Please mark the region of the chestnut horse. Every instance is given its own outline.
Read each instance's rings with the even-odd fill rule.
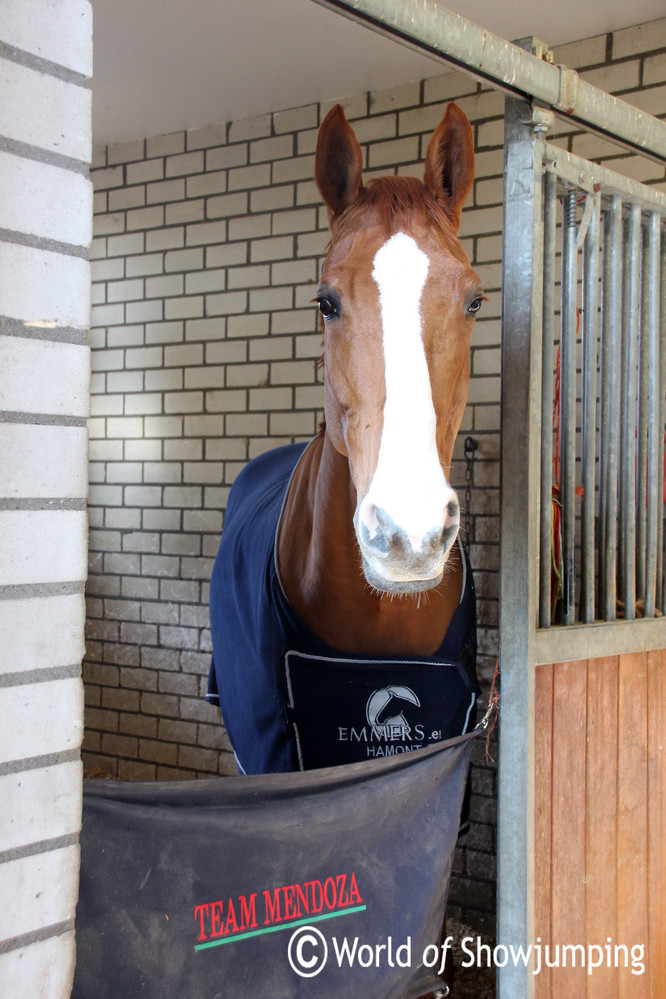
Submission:
[[[452,547],[459,527],[459,504],[446,476],[467,397],[471,327],[483,298],[481,284],[456,237],[462,207],[473,178],[473,150],[470,123],[455,105],[450,104],[428,147],[424,185],[410,177],[387,177],[362,187],[361,149],[339,106],[332,109],[320,128],[316,157],[316,179],[328,210],[332,238],[316,296],[324,327],[325,431],[299,464],[287,495],[278,541],[278,563],[286,595],[300,615],[332,646],[354,653],[429,656],[439,649],[460,599],[462,568],[458,551]]]
[[[219,703],[242,772],[264,772],[331,765],[352,760],[339,739],[325,756],[319,722],[311,721],[324,704],[339,734],[348,692],[362,684],[363,669],[380,661],[386,671],[367,675],[359,709],[369,727],[363,738],[390,741],[401,730],[410,743],[394,751],[418,748],[412,709],[435,700],[450,702],[449,715],[428,718],[427,727],[444,738],[467,730],[476,693],[473,593],[463,549],[456,543],[460,505],[447,477],[467,395],[471,328],[484,294],[457,236],[462,207],[473,181],[473,142],[470,124],[458,107],[450,103],[427,148],[424,179],[390,176],[362,183],[362,150],[339,104],[328,113],[319,131],[315,162],[315,178],[328,210],[331,239],[316,296],[324,334],[325,422],[311,444],[282,447],[253,459],[232,487],[211,587],[212,666],[208,700]],[[458,692],[425,687],[421,696],[411,682],[428,659],[454,670],[435,669],[436,685],[447,675]],[[299,726],[290,715],[295,699],[304,702]],[[333,660],[344,663],[342,679],[328,669]],[[303,751],[311,722],[313,751]]]

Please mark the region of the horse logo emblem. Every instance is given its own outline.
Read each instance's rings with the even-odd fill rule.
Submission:
[[[373,691],[366,704],[366,716],[368,724],[375,730],[384,731],[391,731],[402,730],[407,733],[410,731],[410,726],[404,713],[408,705],[421,706],[418,696],[409,687],[398,685],[393,685]]]

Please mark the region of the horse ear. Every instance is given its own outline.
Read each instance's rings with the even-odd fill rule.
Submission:
[[[337,104],[328,113],[319,129],[315,159],[315,179],[323,199],[329,209],[329,222],[344,211],[356,198],[362,187],[362,155],[361,148],[352,129],[347,122],[341,105]]]
[[[449,103],[443,118],[431,138],[426,155],[424,182],[429,191],[443,206],[457,230],[459,226],[462,208],[471,187],[474,175],[474,149],[472,129],[466,116],[457,105]]]

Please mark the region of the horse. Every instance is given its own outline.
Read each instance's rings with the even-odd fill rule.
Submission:
[[[461,211],[473,181],[473,136],[467,117],[455,104],[449,104],[427,147],[424,178],[389,176],[362,181],[362,150],[340,104],[333,107],[320,126],[315,157],[315,180],[327,209],[331,238],[315,297],[323,333],[324,421],[312,441],[265,452],[245,466],[232,487],[211,584],[212,661],[208,700],[219,703],[241,773],[272,772],[326,766],[406,752],[465,731],[472,725],[477,693],[474,589],[466,553],[459,540],[459,502],[447,475],[467,398],[471,331],[485,294],[458,238]]]

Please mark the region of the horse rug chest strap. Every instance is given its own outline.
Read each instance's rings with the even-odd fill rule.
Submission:
[[[453,661],[435,660],[394,660],[342,659],[288,650],[284,657],[288,701],[285,715],[295,738],[299,766],[301,770],[340,765],[409,752],[466,732],[474,722],[475,691],[463,666]]]

